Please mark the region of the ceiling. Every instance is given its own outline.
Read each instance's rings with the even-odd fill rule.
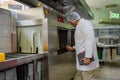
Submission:
[[[87,3],[90,8],[101,8],[107,6],[105,5],[115,4],[120,5],[120,0],[86,0]]]
[[[12,0],[0,0],[0,3],[7,1],[14,1]]]

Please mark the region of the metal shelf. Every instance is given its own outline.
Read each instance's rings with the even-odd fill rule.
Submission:
[[[120,24],[120,20],[114,19],[115,20],[111,19],[101,19],[100,18],[99,23],[108,24]]]

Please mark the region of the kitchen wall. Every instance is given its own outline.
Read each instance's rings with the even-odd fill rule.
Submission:
[[[120,5],[117,5],[117,7],[108,8],[102,7],[104,8],[93,8],[91,9],[94,15],[94,19],[93,20],[89,20],[92,22],[95,29],[95,33],[97,42],[99,42],[99,41],[98,37],[102,36],[106,36],[106,39],[108,39],[108,41],[106,41],[109,45],[110,42],[110,38],[115,37],[119,37],[118,41],[116,38],[117,41],[113,42],[116,43],[120,43],[119,40],[120,42],[120,24],[99,24],[99,20],[103,18],[108,19],[110,19],[110,10],[115,13],[119,13],[120,16]],[[116,54],[120,54],[120,46],[118,49],[118,53]],[[101,41],[104,43],[105,43],[105,41]],[[119,21],[120,19],[120,18],[118,19]]]
[[[100,8],[91,8],[92,11],[94,15],[94,19],[93,20],[89,20],[93,23],[94,26],[104,26],[107,25],[105,26],[110,25],[112,24],[100,24],[98,23],[101,18],[111,19],[110,18],[110,11],[117,13],[119,13],[120,16],[120,7],[119,9],[120,5],[117,5],[117,7],[105,8],[106,7]],[[120,19],[120,18],[119,17],[119,19]]]

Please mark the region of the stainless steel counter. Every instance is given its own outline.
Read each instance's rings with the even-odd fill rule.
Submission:
[[[20,65],[31,62],[38,59],[39,60],[45,57],[46,55],[47,57],[47,52],[42,52],[44,53],[36,54],[31,54],[25,53],[27,54],[23,53],[25,54],[17,53],[8,53],[4,56],[6,56],[6,60],[5,61],[0,63],[0,71],[3,70],[7,69]]]
[[[116,61],[117,59],[117,54],[118,52],[117,51],[119,46],[118,45],[118,44],[111,45],[110,43],[110,45],[102,44],[97,44],[98,49],[99,48],[101,48],[103,49],[101,50],[106,49],[106,52],[105,53],[107,54],[101,54],[104,55],[103,58],[103,60],[110,61]],[[103,53],[103,51],[101,52]],[[99,51],[100,51],[100,50],[99,49]],[[99,55],[100,55],[100,54],[99,53]]]
[[[118,47],[117,43],[116,45],[108,45],[104,44],[100,44],[96,46],[98,47],[109,48],[114,47],[112,48],[117,48]]]

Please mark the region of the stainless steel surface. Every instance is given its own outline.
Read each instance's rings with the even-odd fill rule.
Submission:
[[[16,0],[14,1],[23,2],[21,3],[26,4],[30,6],[39,7],[40,5],[40,1],[38,0],[29,0],[31,1],[25,0]]]
[[[64,23],[59,22],[56,18],[57,18],[57,15],[62,16],[62,14],[58,12],[51,11],[49,14],[45,14],[45,16],[48,20],[48,40],[49,48],[48,46],[49,56],[49,80],[69,80],[74,76],[76,72],[75,59],[75,53],[69,52],[63,53],[59,55],[58,54],[57,49],[58,51],[59,44],[59,40],[58,42],[59,38],[58,27],[66,30],[70,30],[71,26],[70,28],[69,22],[68,24],[66,20],[63,15]],[[69,31],[68,36],[69,34],[68,38],[69,38],[67,42],[69,42],[66,44],[70,44],[71,43],[70,40],[71,42],[70,38],[71,34]],[[65,48],[66,43],[64,46]],[[63,39],[65,38],[63,37],[62,37]]]
[[[47,20],[48,19],[36,19],[32,20],[25,20],[17,21],[18,33],[18,50],[22,52],[35,53],[39,53],[43,51],[47,51],[48,50],[47,45],[48,47],[48,31],[47,26],[48,28],[47,23],[48,25]],[[29,44],[26,44],[27,43]]]
[[[57,55],[57,50],[58,44],[57,46],[58,42],[57,44],[58,40],[57,41],[58,37],[57,34],[58,36],[57,29],[58,25],[59,27],[59,22],[56,20],[57,14],[52,12],[48,15],[45,15],[45,16],[48,20],[48,41],[49,47],[48,48],[49,50],[47,51],[51,52],[55,52]]]
[[[71,45],[72,43],[71,38],[72,34],[71,30],[68,30],[68,41],[67,45]]]
[[[52,24],[48,25],[51,27],[48,27],[48,37],[49,41],[48,39],[49,47],[49,51],[52,52],[57,52],[57,46],[58,48],[57,44],[57,40],[58,42],[57,37],[57,27],[56,27]],[[53,26],[53,27],[52,28],[52,26]]]
[[[10,11],[6,10],[2,8],[0,8],[0,12],[5,13],[5,14],[10,15]]]
[[[83,17],[89,19],[93,18],[93,14],[89,7],[88,6],[85,0],[61,0],[63,1],[59,0],[56,1],[52,0],[53,1],[45,0],[29,0],[31,1],[23,0],[15,0],[31,6],[36,7],[40,5],[40,1],[53,8],[56,10],[60,11],[62,13],[66,14],[70,12],[75,10],[76,11]]]
[[[89,7],[88,6],[85,0],[59,0],[55,1],[43,0],[38,0],[53,8],[56,10],[57,10],[62,13],[66,15],[71,12],[74,11],[78,12],[82,17],[89,19],[93,18],[93,14]]]
[[[41,76],[42,74],[41,73],[42,69],[41,68],[42,64],[39,60],[37,63],[37,80],[41,80],[42,77]]]
[[[41,14],[41,15],[45,15],[45,16],[44,20],[43,18],[39,18],[42,19],[42,28],[41,26],[43,33],[43,37],[45,37],[44,39],[42,38],[43,39],[44,47],[45,48],[49,47],[48,48],[49,54],[48,58],[49,56],[49,66],[44,63],[48,63],[48,60],[46,59],[43,60],[42,65],[42,67],[41,65],[43,71],[42,72],[42,76],[44,77],[41,77],[45,79],[43,80],[57,80],[59,79],[64,80],[68,80],[72,78],[72,75],[73,77],[76,71],[75,64],[75,60],[74,60],[75,58],[71,53],[67,54],[69,53],[64,53],[60,55],[59,56],[57,51],[58,45],[58,35],[57,28],[59,27],[63,27],[67,29],[70,29],[71,27],[71,26],[62,15],[61,13],[54,11],[50,11],[50,13],[48,14]],[[64,23],[59,22],[57,19],[57,17],[58,15],[63,17],[64,19]],[[27,27],[18,27],[21,28],[26,28],[28,30],[30,25]],[[49,76],[46,74],[48,74],[47,67],[49,67]],[[27,16],[27,19],[30,20],[28,17],[30,16]],[[24,16],[28,15],[26,13],[26,15],[22,14]],[[40,13],[44,13],[42,12],[40,11]],[[36,15],[35,18],[37,18]],[[22,34],[24,33],[22,32],[21,32]],[[38,10],[37,8],[36,10]],[[30,13],[32,13],[31,11]],[[32,16],[34,16],[33,14]],[[40,16],[42,17],[44,16]],[[24,17],[23,19],[25,19]],[[46,48],[45,50],[47,50]],[[62,72],[60,71],[64,71]],[[64,72],[65,71],[65,74]],[[58,73],[59,72],[61,73]]]
[[[33,77],[34,79],[33,71],[34,73],[33,63],[29,63],[31,64],[28,64],[28,79],[30,80],[34,80]]]
[[[4,72],[0,72],[0,80],[5,80],[5,76]]]
[[[23,53],[25,54],[17,53],[13,54],[11,53],[5,54],[8,56],[6,57],[10,57],[5,61],[0,63],[0,79],[6,77],[5,79],[10,80],[39,80],[37,79],[42,80],[48,80],[48,53],[46,52],[42,52],[42,54],[30,54],[26,53],[28,54]],[[39,74],[39,79],[38,76],[38,72]]]
[[[44,18],[42,22],[43,24],[42,31],[43,43],[43,51],[48,51],[48,38],[49,40],[48,35],[49,35],[48,30],[48,19],[46,17],[45,20]]]
[[[13,68],[5,71],[5,76],[6,80],[17,80],[17,77],[16,68]]]
[[[16,25],[20,27],[21,25],[21,27],[24,26],[22,27],[29,26],[33,26],[38,25],[42,26],[43,24],[42,23],[42,19],[35,19],[37,20],[33,19],[35,20],[26,20],[18,21],[17,20]]]
[[[53,52],[53,53],[57,54],[57,50],[59,45],[58,40],[59,42],[59,38],[58,34],[59,36],[58,31],[58,27],[61,28],[66,29],[64,30],[69,30],[71,27],[67,21],[66,20],[64,16],[62,16],[62,14],[58,12],[51,11],[49,14],[45,14],[45,16],[48,20],[48,37],[49,49],[48,47],[49,51],[49,52]],[[63,23],[58,21],[57,19],[59,19],[57,17],[58,15],[62,17],[63,17],[64,21]],[[44,8],[45,10],[47,9],[45,8]]]
[[[120,45],[119,47],[120,39],[120,26],[118,25],[111,25],[109,26],[98,26],[93,29],[95,29],[95,33],[97,41],[98,46],[105,47],[109,47],[109,44],[111,48],[113,46],[114,47],[118,47],[117,54],[120,54]]]
[[[19,53],[14,54],[10,53],[12,54],[8,53],[10,54],[6,54],[6,59],[8,60],[4,60],[6,61],[0,63],[0,71],[3,70],[14,67],[20,65],[34,61],[36,59],[40,59],[44,58],[45,54],[47,54],[47,52],[40,54],[17,54]]]
[[[16,52],[17,51],[16,48],[16,28],[14,24],[14,19],[13,19],[11,11],[4,9],[0,8],[0,45],[1,43],[0,48],[0,52]]]
[[[47,19],[44,18],[44,13],[42,5],[40,8],[33,8],[28,10],[24,10],[17,12],[16,12],[18,16],[17,15],[16,21],[18,22],[17,26],[18,32],[18,40],[19,44],[18,47],[21,47],[21,43],[22,45],[22,49],[27,52],[24,57],[22,55],[23,55],[25,54],[20,55],[21,56],[23,57],[18,57],[15,59],[19,59],[17,60],[17,64],[19,62],[18,66],[17,67],[18,71],[19,70],[22,70],[23,72],[29,69],[27,68],[29,63],[29,62],[33,64],[34,72],[33,71],[34,75],[33,77],[34,79],[32,80],[49,80],[48,75],[49,74],[48,71],[48,54],[46,54],[42,53],[43,49],[44,51],[48,51],[48,28],[47,30],[48,24]],[[24,80],[21,77],[21,76],[25,76],[26,74],[27,73],[23,73],[22,75],[21,71],[19,71],[21,75],[19,76],[19,80]],[[38,53],[40,54],[35,54],[32,56],[32,53]],[[42,63],[38,66],[38,62]],[[11,59],[9,59],[10,63],[13,58]],[[28,45],[27,47],[23,45]],[[29,54],[27,53],[31,53],[31,54]],[[44,52],[47,53],[49,52]],[[39,48],[39,52],[38,50]],[[27,69],[25,69],[26,67]],[[25,78],[27,77],[23,77]],[[26,56],[27,55],[29,56]],[[35,55],[37,56],[34,56]],[[23,60],[20,60],[21,59]]]
[[[113,36],[109,35],[107,36],[99,36],[98,39],[100,44],[109,45],[118,45],[119,40],[119,36],[114,36],[116,35]]]
[[[112,47],[117,48],[119,46],[117,45],[110,45],[100,44],[96,46],[106,48],[108,48]]]

